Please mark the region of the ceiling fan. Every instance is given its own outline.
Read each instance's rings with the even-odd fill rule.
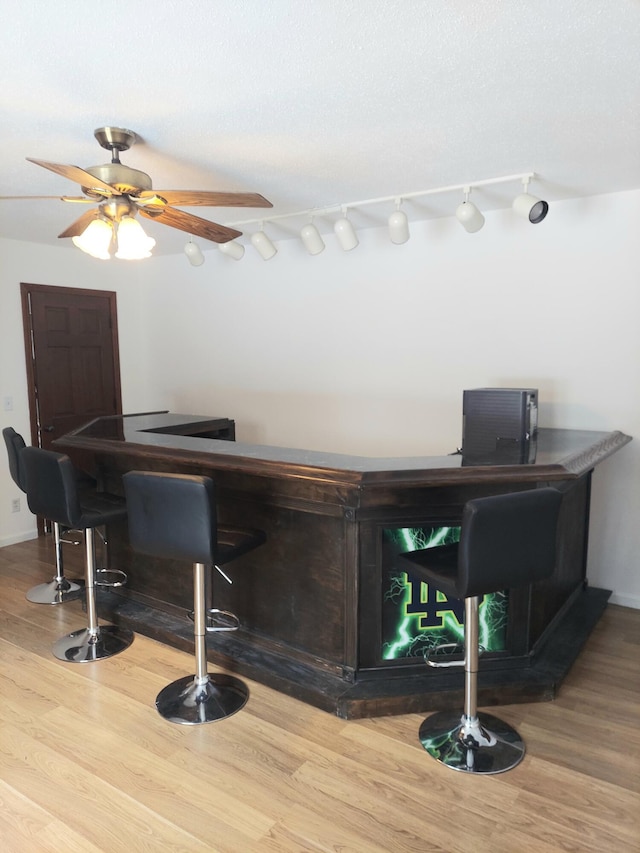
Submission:
[[[225,243],[241,236],[242,232],[204,219],[177,209],[173,206],[272,207],[271,203],[260,194],[254,193],[177,190],[153,190],[150,175],[120,163],[120,152],[128,150],[135,142],[137,134],[127,129],[112,127],[103,127],[95,130],[94,134],[101,147],[111,151],[111,162],[83,169],[72,165],[62,165],[32,158],[27,160],[80,184],[84,196],[36,197],[31,198],[60,198],[64,201],[84,203],[100,202],[97,207],[83,214],[58,236],[62,238],[78,238],[95,219],[102,219],[112,226],[139,213],[144,217],[217,243]]]

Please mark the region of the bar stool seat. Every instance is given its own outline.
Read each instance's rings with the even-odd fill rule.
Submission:
[[[562,498],[560,493],[552,487],[474,499],[463,508],[460,542],[398,554],[397,563],[414,580],[421,580],[450,598],[464,599],[465,611],[463,660],[438,660],[438,648],[426,657],[427,664],[436,668],[462,666],[465,673],[464,713],[446,710],[434,713],[422,722],[419,733],[421,744],[431,756],[447,767],[469,773],[496,774],[512,769],[521,761],[525,753],[524,742],[516,730],[495,715],[477,711],[477,695],[479,648],[479,603],[485,594],[527,585],[551,576],[555,568],[557,522]]]
[[[115,625],[98,625],[95,594],[95,585],[112,585],[106,575],[113,575],[115,584],[120,585],[127,579],[124,573],[107,570],[101,580],[97,580],[95,558],[95,528],[127,518],[126,502],[120,497],[97,491],[79,491],[77,484],[77,473],[69,457],[63,454],[27,446],[20,455],[26,475],[27,499],[31,511],[67,527],[83,531],[85,551],[85,585],[87,616],[87,627],[73,632],[57,641],[53,648],[54,655],[61,660],[80,663],[107,658],[126,649],[133,640],[133,632]]]
[[[84,593],[84,580],[71,580],[65,577],[64,570],[62,544],[66,542],[78,543],[78,539],[70,540],[65,538],[71,530],[50,519],[46,519],[52,523],[55,549],[55,575],[51,581],[38,584],[28,590],[25,597],[33,603],[55,605],[80,598]],[[26,477],[21,460],[21,452],[26,446],[23,437],[11,427],[5,427],[3,431],[3,436],[7,449],[10,473],[14,482],[22,492],[26,494]]]
[[[220,720],[239,711],[248,700],[248,689],[245,683],[234,676],[222,673],[209,674],[207,667],[206,634],[218,630],[226,631],[238,629],[238,621],[234,614],[214,608],[207,609],[205,603],[206,574],[213,566],[230,582],[229,578],[219,567],[248,553],[263,543],[267,538],[262,530],[217,525],[215,487],[211,478],[197,476],[138,471],[125,473],[123,478],[128,510],[130,544],[135,551],[155,557],[189,561],[193,564],[194,596],[193,620],[196,672],[175,681],[165,687],[156,697],[156,708],[161,715],[171,722],[192,725]]]

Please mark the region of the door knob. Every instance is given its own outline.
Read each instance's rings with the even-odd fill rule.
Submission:
[[[53,426],[46,426],[48,427],[44,427],[42,431],[45,432],[50,433],[54,431],[55,427]]]

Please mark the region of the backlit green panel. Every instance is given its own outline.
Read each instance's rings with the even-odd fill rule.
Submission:
[[[464,631],[464,605],[461,599],[449,599],[442,593],[417,580],[413,580],[406,572],[396,567],[395,555],[402,552],[457,542],[460,536],[460,528],[455,526],[431,526],[416,528],[392,528],[383,530],[382,599],[382,621],[381,660],[394,660],[422,656],[426,650],[445,643],[462,643]],[[508,611],[508,599],[504,591],[484,596],[479,608],[480,630],[480,644],[487,651],[503,651],[506,647],[506,631]]]

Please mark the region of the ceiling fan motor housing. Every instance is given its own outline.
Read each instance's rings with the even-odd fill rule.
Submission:
[[[89,167],[84,170],[100,180],[110,185],[121,195],[133,194],[152,189],[152,180],[146,173],[123,165],[119,160],[119,152],[128,150],[136,142],[136,134],[132,131],[127,129],[114,127],[103,127],[94,130],[94,136],[102,147],[112,152],[112,163]],[[89,197],[103,198],[104,194],[83,186],[83,190]]]
[[[141,171],[131,168],[120,163],[109,163],[101,165],[89,167],[84,170],[100,180],[112,186],[120,194],[133,194],[152,189],[152,182],[149,175]],[[96,198],[103,198],[104,194],[83,186],[83,190],[88,196]]]

